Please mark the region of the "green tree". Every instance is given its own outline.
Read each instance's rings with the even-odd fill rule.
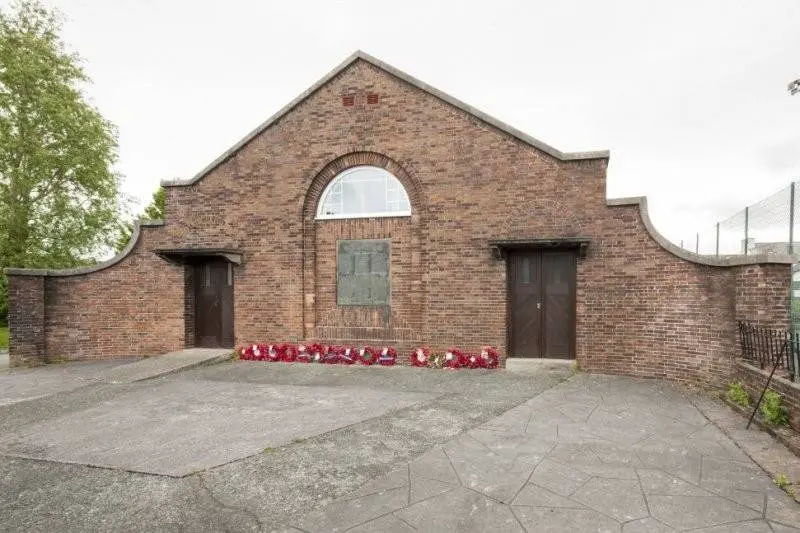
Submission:
[[[119,190],[120,176],[112,169],[117,157],[116,130],[85,97],[81,88],[90,82],[77,55],[68,51],[60,36],[61,16],[35,0],[23,0],[12,4],[9,10],[0,12],[0,267],[63,268],[87,263],[114,245],[119,234],[121,207]]]
[[[163,220],[165,209],[165,189],[160,187],[153,193],[151,201],[146,207],[139,218],[147,220]],[[127,222],[122,225],[119,238],[116,245],[116,250],[119,252],[127,246],[132,234],[133,226],[133,222]]]

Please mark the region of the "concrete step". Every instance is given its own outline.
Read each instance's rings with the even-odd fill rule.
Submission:
[[[129,383],[157,377],[185,370],[199,366],[214,364],[231,358],[233,349],[226,349],[191,348],[168,353],[163,355],[146,358],[132,363],[116,366],[101,373],[96,379],[108,383]]]
[[[559,359],[531,358],[508,358],[506,361],[506,371],[511,372],[528,374],[545,373],[558,373],[571,374],[573,371],[575,360]]]

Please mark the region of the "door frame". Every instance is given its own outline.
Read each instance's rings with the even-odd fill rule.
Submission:
[[[510,354],[513,330],[512,325],[512,278],[511,274],[512,264],[512,255],[521,253],[538,254],[540,263],[539,277],[543,281],[545,276],[542,257],[550,251],[555,252],[570,252],[572,257],[573,273],[574,277],[572,285],[572,297],[570,303],[570,311],[572,318],[572,323],[569,329],[571,357],[562,359],[566,361],[577,359],[577,295],[578,259],[585,254],[585,246],[578,247],[568,246],[547,247],[539,246],[521,246],[519,247],[510,247],[504,250],[502,255],[505,259],[506,279],[505,285],[506,299],[505,341],[508,357],[514,359],[547,359],[543,357],[521,357]],[[545,335],[544,328],[540,326],[540,354],[544,354],[545,342]],[[542,289],[542,299],[544,299],[544,289]],[[543,320],[544,312],[539,319]]]

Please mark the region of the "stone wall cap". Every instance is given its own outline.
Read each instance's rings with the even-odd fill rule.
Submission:
[[[573,152],[563,152],[459,100],[360,50],[359,49],[340,64],[276,113],[258,126],[192,178],[186,180],[176,179],[162,180],[161,185],[167,187],[186,186],[194,184],[231,157],[258,135],[280,120],[285,115],[358,60],[362,60],[423,91],[447,103],[525,143],[561,161],[607,159],[611,156],[609,150]]]
[[[113,257],[105,261],[92,265],[67,269],[41,269],[9,268],[3,269],[7,275],[24,276],[51,276],[56,277],[82,275],[99,271],[105,269],[118,263],[132,252],[138,241],[141,233],[141,227],[152,227],[163,226],[163,220],[139,220],[134,222],[130,240],[124,249]]]
[[[704,265],[725,267],[762,264],[785,264],[790,265],[795,263],[796,259],[790,255],[772,254],[764,254],[746,255],[742,254],[718,256],[712,256],[694,253],[675,245],[658,232],[653,225],[648,213],[646,196],[640,197],[630,197],[607,199],[605,204],[609,207],[626,206],[638,206],[641,219],[651,237],[663,248],[672,254],[682,259],[695,263]]]
[[[766,379],[771,375],[769,370],[762,369],[741,358],[737,358],[735,363],[739,366],[752,372],[760,375]],[[772,379],[782,384],[787,387],[800,391],[800,383],[794,382],[777,373],[774,374]]]

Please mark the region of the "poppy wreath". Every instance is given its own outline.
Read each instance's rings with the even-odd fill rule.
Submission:
[[[480,354],[475,354],[473,353],[468,355],[468,361],[466,366],[471,369],[483,368],[485,364],[485,360],[481,358]]]
[[[369,346],[364,346],[359,352],[359,359],[361,364],[366,365],[371,365],[375,363],[378,359],[378,355],[375,349]]]
[[[383,366],[394,366],[396,363],[397,353],[395,348],[391,347],[385,347],[381,349],[381,353],[378,359],[378,363]]]
[[[460,368],[467,365],[469,361],[468,356],[459,350],[454,348],[449,348],[445,353],[443,367],[447,368],[454,369]]]
[[[335,364],[339,363],[340,357],[344,352],[345,348],[341,346],[331,346],[329,347],[324,347],[322,355],[322,362],[326,364]]]
[[[325,357],[329,351],[329,346],[320,344],[315,344],[312,350],[310,350],[311,356],[311,362],[318,363],[322,363]]]
[[[279,351],[280,353],[280,360],[284,362],[293,362],[296,360],[298,349],[295,345],[286,343],[281,346]]]
[[[298,345],[296,351],[295,361],[304,363],[308,363],[311,361],[314,344],[309,345]]]
[[[273,362],[278,361],[282,359],[282,351],[283,345],[277,345],[271,344],[266,346],[266,350],[262,350],[262,352],[265,352],[266,360]]]
[[[240,347],[240,359],[245,360],[259,360],[260,352],[258,345],[249,345],[245,347]]]
[[[425,347],[418,348],[411,354],[410,359],[411,364],[416,367],[427,367],[429,363],[430,355],[429,349]]]
[[[499,365],[499,354],[497,350],[490,346],[484,346],[481,351],[480,358],[482,362],[484,368],[496,369]]]
[[[268,346],[263,344],[257,344],[253,346],[253,353],[255,360],[262,361],[268,361],[269,359],[268,350]]]
[[[348,365],[356,363],[358,353],[355,348],[347,346],[349,347],[343,347],[343,350],[339,354],[339,362]]]

